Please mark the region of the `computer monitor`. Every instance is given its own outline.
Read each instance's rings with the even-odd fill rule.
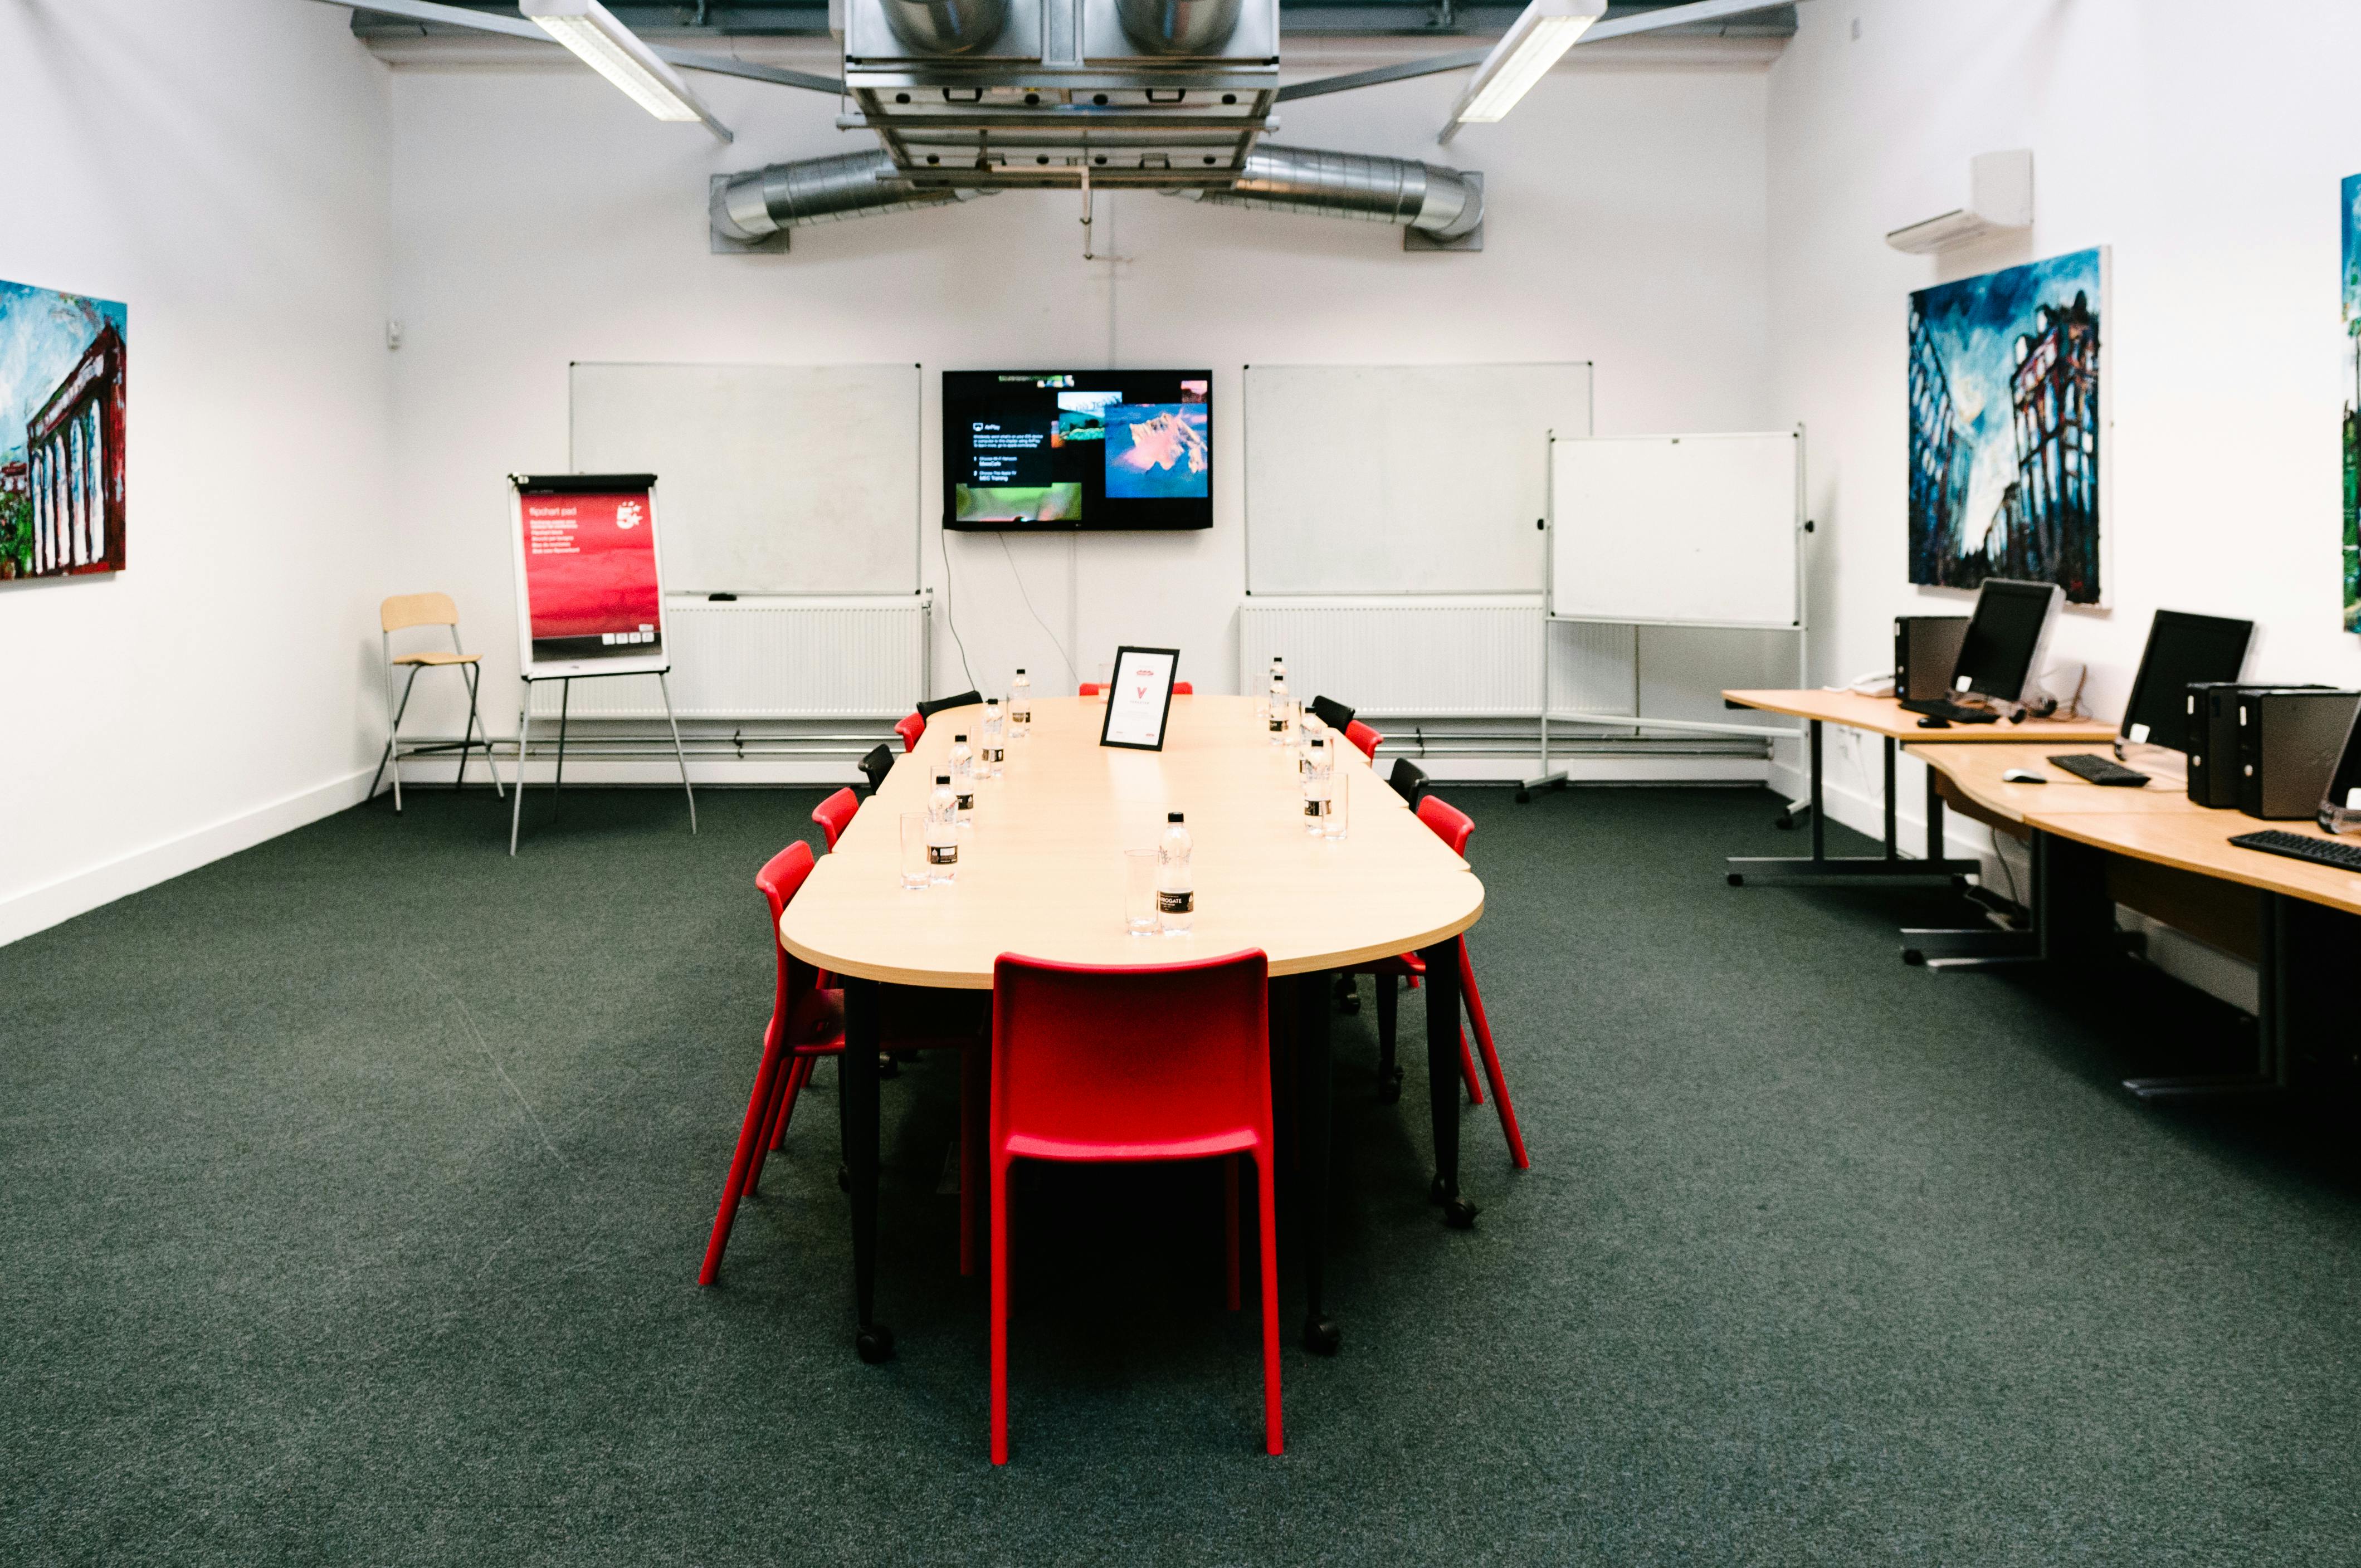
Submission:
[[[1953,667],[1952,685],[1955,696],[1975,695],[2007,703],[2020,702],[2026,681],[2034,673],[2064,592],[2056,585],[1987,577],[1982,585],[1977,603]]]
[[[2339,758],[2332,772],[2317,814],[2318,824],[2331,833],[2349,833],[2361,829],[2361,705],[2356,705],[2354,718],[2348,728]]]
[[[2159,746],[2185,753],[2191,748],[2187,686],[2194,683],[2236,681],[2242,674],[2253,630],[2252,621],[2160,609],[2157,611],[2122,723],[2120,740],[2129,744]]]

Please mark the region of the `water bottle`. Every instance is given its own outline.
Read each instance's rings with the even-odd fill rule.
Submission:
[[[931,879],[935,883],[950,883],[955,879],[960,851],[956,800],[949,773],[936,774],[935,785],[929,800],[927,825],[928,862]]]
[[[1191,864],[1192,840],[1185,826],[1183,812],[1174,811],[1168,814],[1168,825],[1158,848],[1158,911],[1162,930],[1169,935],[1188,933],[1193,922],[1194,900]]]
[[[1314,714],[1307,712],[1303,715],[1296,737],[1298,745],[1297,755],[1300,771],[1309,773],[1312,763],[1312,748],[1332,735],[1324,722]]]
[[[1269,712],[1268,724],[1270,744],[1277,745],[1287,743],[1289,725],[1286,711],[1289,696],[1284,661],[1275,657],[1269,689]]]
[[[1015,740],[1021,740],[1029,734],[1031,684],[1024,667],[1018,667],[1010,685],[1007,718],[1009,737]]]
[[[975,760],[965,733],[956,733],[948,759],[954,795],[957,825],[963,830],[971,825],[975,805]]]
[[[1324,734],[1314,732],[1309,742],[1303,773],[1304,823],[1306,833],[1316,837],[1324,835],[1332,807],[1334,775],[1333,764]]]
[[[1270,684],[1279,674],[1281,661],[1274,655],[1268,669],[1265,681],[1256,691],[1256,717],[1257,729],[1267,729],[1271,710]]]
[[[1002,777],[1005,762],[1005,718],[997,698],[986,698],[982,730],[982,745],[978,758],[979,776],[994,779]]]

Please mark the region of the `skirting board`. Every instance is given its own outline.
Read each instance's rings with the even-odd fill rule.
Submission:
[[[260,806],[0,899],[0,947],[347,808],[360,801],[371,773],[365,768]]]
[[[2146,961],[2182,982],[2252,1014],[2257,1007],[2258,983],[2254,965],[2136,911],[2117,906],[2118,927],[2146,937]],[[1984,868],[1982,881],[2004,892],[2010,882],[1996,867],[1997,850],[1992,833],[1981,824],[1948,811],[1945,817],[1945,850],[1949,856],[1978,859]],[[1877,797],[1841,784],[1831,776],[1824,777],[1823,804],[1829,819],[1874,839],[1883,833],[1882,804]],[[1923,786],[1913,782],[1909,768],[1897,783],[1897,834],[1905,853],[1920,853],[1926,841]],[[1808,777],[1800,768],[1773,763],[1770,786],[1789,800],[1801,801],[1808,797]],[[2023,888],[2029,874],[2019,853],[2015,869],[2016,885]]]

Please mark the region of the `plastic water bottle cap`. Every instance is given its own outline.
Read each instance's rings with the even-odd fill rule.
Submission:
[[[936,784],[942,785],[948,785],[951,780],[948,773],[943,773],[936,775]]]
[[[1172,823],[1181,823],[1184,819],[1183,812],[1174,811],[1168,814],[1168,822]]]

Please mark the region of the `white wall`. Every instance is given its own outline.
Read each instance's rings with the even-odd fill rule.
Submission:
[[[16,0],[0,7],[0,101],[8,106],[8,197],[0,227],[0,277],[127,302],[127,569],[118,576],[0,585],[0,729],[9,747],[0,783],[0,943],[349,804],[375,757],[361,696],[374,683],[374,614],[387,507],[389,411],[382,338],[388,246],[386,72],[351,38],[343,10],[265,0]]]
[[[2105,477],[2106,609],[2067,611],[2054,643],[2058,655],[2089,661],[2097,711],[2119,716],[2155,609],[2169,607],[2255,618],[2259,632],[2250,671],[2264,678],[2361,683],[2361,648],[2339,628],[2339,179],[2361,169],[2349,63],[2361,50],[2361,9],[2337,0],[2284,0],[2262,12],[2232,12],[2184,0],[2004,0],[1952,6],[1922,0],[1813,0],[1770,77],[1770,270],[1775,414],[1809,425],[1818,568],[1814,580],[1817,677],[1832,682],[1891,663],[1891,618],[1901,612],[1958,613],[1971,597],[1905,582],[1905,351],[1907,293],[1930,284],[2099,244],[2113,247],[2103,325],[2113,418]],[[2030,236],[1937,258],[1905,256],[1882,244],[1884,232],[1960,203],[1972,154],[2012,147],[2035,151],[2037,223]],[[1859,745],[1833,771],[1839,809],[1865,828],[1876,822],[1877,751]],[[1907,763],[1901,786],[1905,820],[1916,821],[1920,771]]]
[[[1534,93],[1511,124],[1465,132],[1446,159],[1486,171],[1491,212],[1482,255],[1404,254],[1394,228],[1197,205],[1149,193],[1099,195],[1096,262],[1082,261],[1077,196],[1011,192],[959,207],[797,230],[786,257],[708,255],[704,207],[708,174],[871,145],[832,128],[835,100],[714,77],[697,82],[739,137],[724,148],[696,127],[658,125],[588,72],[567,64],[402,65],[394,71],[395,310],[408,332],[396,363],[401,554],[387,588],[451,590],[486,652],[495,731],[514,726],[515,615],[502,509],[504,473],[566,466],[566,363],[577,359],[923,363],[929,401],[923,447],[927,580],[945,588],[935,391],[939,369],[1004,366],[1211,366],[1215,372],[1216,527],[1203,533],[1053,539],[973,533],[949,538],[949,604],[977,680],[997,685],[1020,663],[1052,691],[1071,679],[1052,640],[1066,641],[1072,593],[1084,679],[1121,638],[1179,646],[1200,689],[1232,689],[1243,560],[1239,370],[1242,364],[1594,359],[1599,432],[1759,427],[1767,414],[1763,57],[1707,52],[1719,67],[1563,71]],[[1444,159],[1432,140],[1459,82],[1441,78],[1288,104],[1280,142]],[[938,614],[937,689],[967,684]],[[426,716],[456,734],[456,711]]]

